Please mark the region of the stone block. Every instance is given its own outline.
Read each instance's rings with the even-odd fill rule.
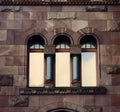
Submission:
[[[88,26],[101,31],[106,31],[107,29],[107,21],[105,20],[92,20],[88,21]]]
[[[89,14],[88,12],[88,16],[89,18],[87,19],[92,20],[103,20],[112,19],[113,17],[113,13],[109,12],[90,12]]]
[[[10,74],[14,74],[12,75],[18,74],[18,67],[16,66],[3,66],[5,67],[0,67],[0,73],[3,74],[9,75]]]
[[[103,96],[98,95],[94,97],[96,98],[94,99],[95,101],[95,105],[98,106],[106,106],[111,105],[111,96],[107,95]]]
[[[114,94],[111,96],[112,106],[120,106],[120,94]]]
[[[59,19],[57,20],[62,19],[75,19],[75,12],[48,12],[47,14],[47,18],[50,19]]]
[[[88,14],[88,12],[76,12],[76,19],[84,20],[88,20],[89,19]]]
[[[0,86],[13,86],[13,76],[11,75],[0,75]]]
[[[61,12],[62,10],[62,6],[51,6],[50,9],[51,12]]]
[[[7,23],[7,29],[22,29],[22,21],[18,20],[8,20]]]
[[[0,12],[0,19],[3,20],[14,20],[14,13],[12,12]]]
[[[7,39],[7,30],[0,30],[0,41],[6,41]]]
[[[86,9],[86,11],[96,12],[100,12],[107,11],[107,6],[103,5],[100,6],[98,5],[91,6],[93,5],[89,6],[87,6]]]
[[[0,110],[0,112],[10,112],[8,107],[4,107],[6,108],[1,107]]]
[[[73,11],[85,12],[86,11],[86,7],[84,6],[69,6],[71,7],[67,6],[63,6],[62,9],[62,11],[65,11],[70,12],[68,11],[72,12],[70,11],[74,12]]]
[[[27,78],[26,80],[25,75],[14,75],[14,86],[21,87],[25,87],[27,82]]]
[[[72,25],[71,29],[76,32],[77,31],[84,28],[88,27],[88,21],[82,20],[73,20],[72,23]]]
[[[38,96],[30,96],[29,99],[29,106],[32,107],[40,106],[40,103],[39,105],[40,101],[40,97]]]
[[[10,96],[9,101],[9,105],[13,107],[28,107],[29,98],[26,96]]]
[[[0,107],[7,107],[9,104],[9,96],[0,96]]]
[[[114,11],[112,12],[116,11],[114,12],[119,11],[120,11],[120,8],[118,4],[118,6],[116,5],[109,5],[108,8],[109,13],[110,12]]]
[[[23,11],[31,12],[29,11],[40,12],[40,11],[43,12],[50,11],[50,6],[39,6],[41,7],[37,6],[25,6],[21,9],[23,9]]]
[[[49,46],[45,46],[44,53],[47,54],[55,54],[55,46],[51,45],[47,45]]]
[[[120,12],[113,12],[113,19],[120,19]]]
[[[102,112],[102,107],[92,106],[84,106],[85,112]]]
[[[94,105],[94,96],[88,95],[90,96],[84,96],[84,105],[94,106],[92,105]]]
[[[0,57],[0,66],[4,66],[5,64],[5,57],[1,56]]]
[[[120,25],[120,21],[118,20],[108,20],[107,23],[107,30],[110,31],[120,31],[120,26],[119,28]]]
[[[7,30],[7,43],[6,41],[7,45],[13,45],[14,43],[14,30]],[[8,37],[9,37],[9,38],[8,39]]]
[[[40,19],[41,21],[41,18],[38,18],[43,16],[39,15],[42,13],[34,12],[30,12],[30,20],[39,20]]]
[[[71,54],[80,54],[81,52],[81,47],[79,46],[71,46],[70,51]]]
[[[0,20],[0,29],[6,29],[7,27],[7,22],[4,20]]]
[[[26,73],[26,68],[28,67],[24,66],[18,66],[18,75],[25,75]]]
[[[63,20],[61,20],[57,21],[59,20],[54,20],[53,23],[53,28],[56,29],[56,28],[60,29],[59,33],[63,33],[66,32],[66,29],[71,29],[72,25],[72,21],[70,20],[65,20],[67,21]],[[53,33],[57,34],[57,30],[56,32]],[[49,24],[48,23],[48,25],[49,25]]]
[[[114,75],[116,74],[112,75],[112,85],[120,85],[120,74]]]

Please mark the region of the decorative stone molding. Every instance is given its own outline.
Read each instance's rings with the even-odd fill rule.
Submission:
[[[104,87],[58,87],[54,88],[20,88],[20,94],[23,95],[105,95],[107,93],[107,89]]]
[[[9,102],[10,106],[17,107],[28,107],[28,97],[26,96],[10,96],[10,98]]]
[[[0,86],[13,86],[13,76],[11,75],[0,75]]]

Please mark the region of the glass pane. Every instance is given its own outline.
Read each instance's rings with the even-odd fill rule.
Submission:
[[[90,43],[86,43],[86,48],[90,48]]]
[[[65,48],[65,43],[61,43],[61,48]]]
[[[85,48],[85,44],[84,44],[80,47]]]
[[[55,82],[56,80],[55,85],[57,87],[70,87],[70,53],[66,53],[60,52],[62,53],[58,52],[60,53],[56,53],[56,68],[55,66],[56,70],[56,75],[55,79],[56,77]]]
[[[44,85],[44,53],[30,53],[29,64],[29,87],[43,87]]]
[[[31,44],[30,49],[34,49],[34,45],[32,45]]]
[[[40,47],[40,45],[39,44],[35,44],[35,49],[39,49]]]
[[[66,44],[66,48],[69,49],[70,48],[69,44]]]
[[[96,53],[94,52],[85,52],[81,54],[82,56],[82,86],[96,86],[97,85],[96,82],[97,78],[96,73]]]
[[[92,44],[91,43],[91,48],[96,48],[96,46]]]

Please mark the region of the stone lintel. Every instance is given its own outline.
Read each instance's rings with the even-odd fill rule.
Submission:
[[[46,54],[55,54],[55,46],[53,45],[47,45],[46,47],[45,45],[44,52]]]
[[[71,46],[70,51],[71,54],[80,54],[81,52],[81,47],[79,46]]]

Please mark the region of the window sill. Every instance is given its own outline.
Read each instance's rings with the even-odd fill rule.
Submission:
[[[63,87],[49,88],[39,87],[41,88],[20,88],[20,95],[103,95],[107,94],[107,89],[104,87]]]

